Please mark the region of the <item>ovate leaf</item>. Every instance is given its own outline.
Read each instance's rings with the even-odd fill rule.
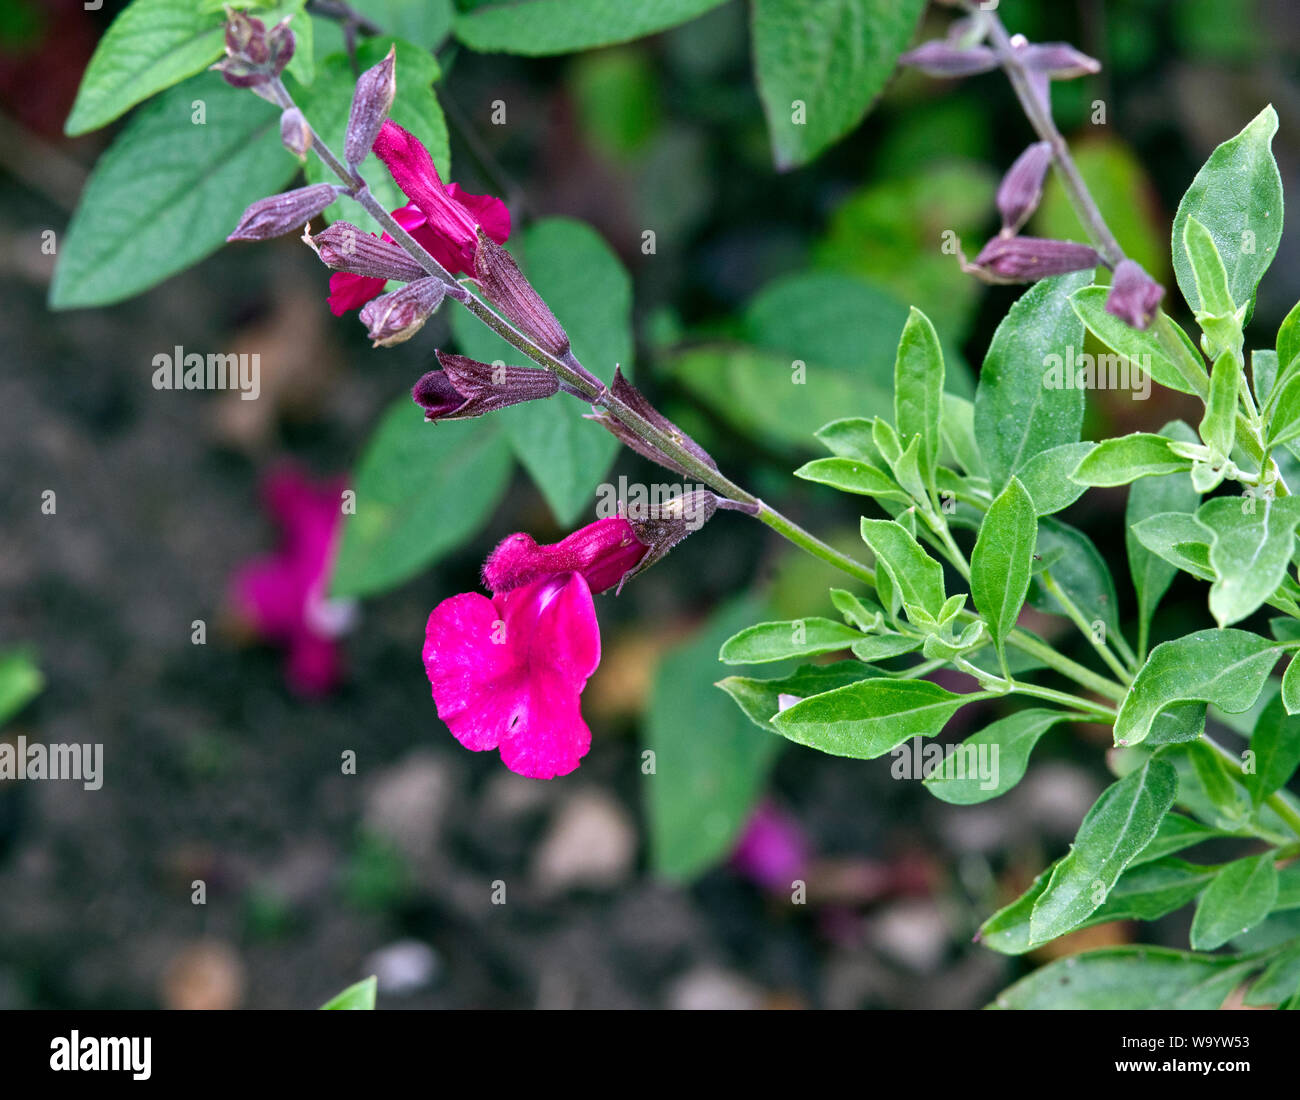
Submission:
[[[1191,461],[1176,455],[1169,449],[1169,441],[1160,435],[1149,433],[1133,433],[1128,435],[1102,441],[1081,461],[1071,475],[1072,480],[1086,486],[1116,486],[1130,483],[1140,478],[1170,474],[1191,469]]]
[[[820,0],[814,5],[801,0],[753,0],[753,50],[759,91],[767,117],[777,168],[786,169],[804,164],[856,126],[893,71],[898,57],[910,40],[924,5],[923,0]]]
[[[1236,622],[1252,613],[1274,594],[1283,581],[1295,546],[1295,531],[1300,522],[1300,498],[1288,497],[1272,500],[1241,497],[1217,497],[1203,504],[1196,513],[1196,521],[1208,531],[1209,560],[1216,577],[1209,598],[1210,610],[1222,626]]]
[[[988,468],[993,491],[1000,492],[1009,478],[1043,450],[1078,441],[1085,404],[1085,391],[1074,387],[1048,386],[1046,375],[1054,365],[1062,371],[1070,348],[1077,357],[1083,345],[1083,325],[1069,302],[1070,295],[1091,281],[1091,274],[1085,272],[1040,281],[1018,299],[995,333],[981,371],[975,401],[975,433]]]
[[[1120,708],[1114,731],[1116,745],[1134,745],[1146,739],[1158,715],[1178,703],[1203,702],[1229,713],[1240,713],[1255,703],[1278,656],[1276,644],[1253,633],[1229,628],[1203,630],[1156,646],[1134,680]]]
[[[1258,855],[1234,861],[1222,869],[1206,890],[1196,911],[1190,934],[1190,943],[1195,950],[1213,950],[1231,939],[1248,931],[1268,915],[1276,899],[1278,886],[1272,850]]]
[[[478,52],[503,52],[527,55],[544,55],[568,53],[614,44],[653,34],[692,19],[717,6],[726,0],[639,0],[635,3],[618,0],[508,0],[482,5],[457,17],[455,26],[457,38]]]
[[[994,722],[958,745],[953,755],[961,754],[965,759],[964,775],[957,774],[955,768],[950,767],[928,776],[924,784],[935,796],[946,802],[959,805],[969,805],[995,798],[1014,787],[1024,775],[1032,751],[1043,734],[1059,722],[1080,717],[1068,712],[1031,707]],[[971,763],[980,761],[981,755],[992,759],[993,781],[990,786]]]
[[[1225,268],[1229,292],[1237,307],[1252,302],[1259,281],[1273,259],[1283,229],[1283,202],[1281,178],[1271,150],[1271,141],[1279,126],[1276,111],[1269,105],[1236,136],[1218,147],[1197,175],[1181,200],[1172,228],[1173,263],[1179,287],[1192,310],[1204,309],[1183,238],[1188,218],[1196,218],[1208,230]]]
[[[297,172],[297,161],[281,147],[276,108],[245,91],[230,87],[215,73],[204,73],[163,94],[135,114],[96,165],[63,241],[49,296],[54,309],[105,305],[128,298],[199,261],[221,246],[249,203],[283,189]]]
[[[1044,943],[1074,929],[1102,904],[1121,873],[1155,836],[1161,818],[1172,807],[1179,783],[1173,766],[1162,760],[1152,758],[1104,791],[1082,822],[1069,854],[1059,862],[1048,884],[1034,906],[1031,919],[1031,942]]]
[[[937,733],[957,709],[975,699],[986,697],[986,693],[955,694],[927,680],[868,679],[809,698],[788,708],[773,719],[774,728],[789,740],[835,755],[868,759],[880,756],[914,736],[929,736]]]
[[[992,504],[981,525],[970,563],[970,586],[976,607],[988,625],[1000,654],[1006,636],[1014,626],[1029,587],[1037,535],[1037,522],[1033,500],[1017,478],[1013,477]]]
[[[747,627],[725,641],[717,658],[725,664],[753,664],[828,653],[849,648],[854,643],[862,640],[864,636],[861,632],[836,621],[817,616],[785,622],[769,622]]]
[[[347,517],[333,573],[332,594],[340,596],[365,595],[390,589],[470,538],[488,518],[506,488],[512,466],[509,449],[497,423],[489,419],[427,423],[411,400],[404,396],[391,405],[363,454],[352,485],[356,493],[356,514]]]

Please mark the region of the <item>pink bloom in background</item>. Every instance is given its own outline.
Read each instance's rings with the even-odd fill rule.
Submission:
[[[492,598],[469,592],[440,602],[428,619],[423,657],[438,714],[461,744],[474,751],[498,750],[508,769],[532,778],[552,778],[573,772],[590,746],[591,734],[580,712],[580,694],[600,660],[600,639],[592,595],[616,585],[648,552],[625,519],[598,520],[554,545],[540,546],[527,534],[510,535],[490,554],[483,573]]]
[[[502,201],[492,196],[468,194],[455,183],[444,186],[427,149],[418,139],[390,120],[383,125],[373,147],[410,203],[392,212],[397,221],[452,274],[473,274],[480,226],[487,236],[500,245],[508,239],[511,227],[510,213]],[[329,305],[336,317],[363,304],[382,293],[385,280],[341,272],[331,276]],[[386,232],[381,239],[392,241]]]
[[[754,810],[729,859],[732,867],[764,889],[776,892],[789,890],[794,879],[805,879],[811,856],[810,844],[798,821],[768,801],[764,801]]]
[[[237,570],[231,585],[233,607],[261,639],[286,648],[286,675],[291,688],[304,695],[317,696],[328,693],[342,678],[342,650],[337,639],[351,624],[354,609],[350,601],[330,600],[326,596],[340,521],[342,480],[313,481],[297,469],[283,467],[266,476],[262,488],[264,508],[280,529],[280,542],[275,552],[254,559]]]

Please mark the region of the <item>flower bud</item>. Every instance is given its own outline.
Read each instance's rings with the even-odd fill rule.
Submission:
[[[362,73],[355,86],[345,138],[344,150],[347,163],[353,167],[361,163],[369,153],[394,101],[396,91],[395,76],[395,45],[380,63]]]
[[[418,332],[443,299],[446,287],[441,279],[429,277],[414,281],[396,290],[373,299],[365,304],[360,311],[359,318],[368,327],[368,334],[375,347],[395,345],[407,341]]]
[[[1014,283],[1029,282],[1070,272],[1094,268],[1102,262],[1100,256],[1089,246],[1073,242],[1027,237],[999,237],[990,241],[966,270],[992,283]]]
[[[716,469],[718,465],[703,448],[659,412],[622,374],[617,366],[610,391],[613,396],[656,427],[705,464]],[[664,454],[655,446],[642,438],[608,411],[602,409],[585,417],[601,424],[632,450],[650,460],[687,477],[692,476],[673,459]]]
[[[256,201],[246,209],[234,231],[227,237],[227,241],[246,240],[265,240],[279,236],[304,224],[327,208],[346,189],[340,186],[322,183],[300,188]]]
[[[439,351],[436,355],[443,370],[429,371],[412,388],[412,398],[425,412],[425,419],[431,421],[472,418],[512,405],[551,397],[559,391],[558,380],[550,371],[538,368],[483,363],[469,358]]]
[[[1067,43],[1025,44],[1017,50],[1017,56],[1024,67],[1035,73],[1041,73],[1051,79],[1066,80],[1094,74],[1100,71],[1101,65],[1099,61],[1082,53]]]
[[[266,84],[280,75],[293,56],[295,49],[295,40],[287,17],[268,31],[262,21],[237,11],[229,13],[225,31],[225,46],[227,56],[211,67],[221,72],[227,82],[236,87],[253,88]]]
[[[312,145],[312,131],[300,109],[296,107],[289,107],[282,112],[280,120],[280,132],[282,142],[287,150],[300,158],[305,157]]]
[[[678,543],[702,527],[716,511],[719,499],[713,492],[701,489],[685,492],[664,502],[652,505],[647,510],[649,515],[632,514],[621,508],[637,539],[649,548],[638,564],[620,579],[616,595],[625,582],[663,558]]]
[[[943,40],[932,40],[904,54],[899,58],[900,64],[918,69],[929,75],[939,77],[961,77],[990,71],[997,66],[996,56],[990,48],[981,45],[962,47]]]
[[[1037,208],[1042,196],[1044,180],[1052,159],[1052,149],[1049,142],[1043,141],[1029,146],[1015,161],[1002,180],[997,193],[997,205],[1002,218],[1004,235],[1011,235],[1017,232]]]
[[[545,351],[558,358],[566,355],[570,347],[568,336],[551,311],[522,273],[509,253],[492,239],[479,226],[477,230],[478,242],[475,258],[475,276],[485,296],[524,334]]]
[[[361,230],[350,223],[339,220],[314,237],[305,238],[324,264],[331,269],[372,278],[410,282],[425,278],[426,272],[410,255],[397,245]]]
[[[1131,259],[1125,259],[1115,267],[1113,281],[1105,303],[1105,311],[1121,319],[1134,328],[1144,330],[1151,324],[1165,290],[1149,276],[1141,266]]]

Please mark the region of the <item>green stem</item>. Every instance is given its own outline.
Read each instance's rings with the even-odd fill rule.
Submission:
[[[1121,683],[1130,684],[1132,677],[1130,673],[1114,654],[1105,640],[1098,640],[1093,633],[1093,629],[1075,603],[1070,599],[1051,575],[1050,570],[1044,570],[1040,575],[1043,586],[1061,605],[1067,615],[1098,653]]]
[[[1300,838],[1300,811],[1279,791],[1274,792],[1264,799],[1264,804],[1271,808],[1296,835]],[[1206,733],[1202,733],[1202,741],[1238,774],[1241,767],[1241,759]]]
[[[1082,687],[1117,702],[1122,702],[1128,693],[1124,684],[1117,683],[1058,653],[1045,643],[1028,633],[1019,629],[1013,629],[1007,636],[1007,643],[1040,660],[1047,666],[1073,680]]]

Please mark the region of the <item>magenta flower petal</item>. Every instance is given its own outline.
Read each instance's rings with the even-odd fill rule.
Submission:
[[[600,637],[589,587],[579,574],[544,578],[492,599],[470,592],[440,602],[429,617],[423,656],[438,714],[461,744],[475,752],[499,748],[503,762],[516,773],[535,778],[550,778],[572,772],[590,747],[590,732],[579,710],[580,694],[600,659]]]
[[[593,593],[599,593],[615,585],[642,560],[648,549],[637,537],[627,519],[607,518],[587,525],[556,544],[540,545],[528,534],[520,533],[509,536],[495,548],[485,564],[483,573],[485,585],[495,593],[506,592],[542,577],[569,572],[581,573]]]
[[[328,301],[331,312],[336,316],[341,316],[348,311],[359,308],[382,293],[386,284],[386,280],[343,272],[337,272],[330,276],[329,287],[331,292]]]
[[[479,225],[496,243],[505,243],[510,227],[509,212],[501,201],[490,196],[469,195],[456,186],[444,186],[428,151],[418,139],[390,120],[384,123],[374,144],[374,152],[384,162],[398,186],[426,218],[425,230],[432,234],[431,240],[420,234],[414,234],[452,274],[473,273]]]
[[[752,814],[731,855],[731,866],[767,890],[787,890],[794,880],[804,878],[810,857],[810,845],[798,822],[769,802],[763,802]]]
[[[275,553],[259,557],[237,569],[231,583],[231,601],[236,612],[261,639],[284,647],[287,655],[286,674],[291,687],[304,694],[319,695],[334,687],[342,676],[342,655],[336,638],[349,625],[348,607],[325,598],[341,516],[339,492],[342,484],[333,480],[317,484],[293,469],[281,469],[268,477],[263,487],[264,505],[281,532]]]

